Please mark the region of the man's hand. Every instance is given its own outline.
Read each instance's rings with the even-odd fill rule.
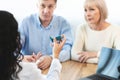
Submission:
[[[45,55],[47,56],[42,56],[39,58],[39,62],[37,62],[38,68],[43,69],[43,70],[49,67],[52,61],[52,57],[50,56]]]
[[[34,52],[32,55],[25,55],[23,61],[30,62],[36,62],[42,55],[40,52],[39,53],[38,52],[36,56]]]
[[[23,61],[28,62],[35,62],[36,60],[36,58],[32,55],[25,55]]]
[[[62,36],[63,38],[59,43],[56,39],[55,37],[54,39],[53,43],[54,41],[53,48],[53,58],[57,58],[58,59],[60,52],[62,48],[66,41],[66,38],[63,34]],[[52,61],[52,57],[47,55],[45,56],[41,56],[36,63],[37,63],[38,67],[41,69],[45,69],[49,67]]]

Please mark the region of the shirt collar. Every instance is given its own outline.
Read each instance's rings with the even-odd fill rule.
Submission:
[[[40,28],[45,29],[49,29],[53,26],[54,22],[54,20],[55,16],[53,14],[53,17],[49,25],[45,28],[43,27],[39,19],[39,15],[37,14],[36,18],[37,16],[37,22],[40,26]]]

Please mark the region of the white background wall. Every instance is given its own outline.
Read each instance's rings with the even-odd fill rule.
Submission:
[[[56,14],[60,15],[66,18],[71,24],[73,28],[82,23],[83,21],[84,23],[84,13],[83,6],[84,0],[58,0],[57,5],[57,9],[56,7],[55,14]],[[37,0],[0,0],[0,10],[6,10],[12,12],[18,21],[22,20],[22,18],[32,13],[37,12],[36,2],[35,1]],[[107,21],[108,21],[114,24],[119,25],[120,25],[120,8],[119,10],[120,4],[120,0],[106,0],[107,5],[108,7],[109,15]]]

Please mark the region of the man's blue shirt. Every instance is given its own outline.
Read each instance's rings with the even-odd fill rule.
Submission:
[[[46,28],[42,26],[41,22],[40,22],[38,14],[33,14],[28,17],[27,17],[21,22],[19,26],[19,30],[21,35],[22,51],[23,54],[28,55],[32,55],[30,54],[35,53],[42,52],[43,55],[52,55],[52,48],[51,43],[52,43],[50,39],[50,35],[51,37],[55,37],[63,34],[66,36],[66,42],[61,52],[59,57],[60,61],[65,61],[69,59],[70,59],[70,53],[72,45],[73,39],[72,41],[72,36],[70,24],[63,18],[62,17],[53,15],[53,17],[50,23]]]

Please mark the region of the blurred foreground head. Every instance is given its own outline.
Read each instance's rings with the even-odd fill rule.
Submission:
[[[18,30],[18,24],[16,20],[12,14],[6,11],[0,11],[0,73],[1,77],[0,75],[0,80],[13,80],[13,78],[17,79],[18,77],[17,78],[17,73],[22,69],[20,65],[19,64],[19,63],[22,59],[22,54],[20,52],[21,47],[20,42],[20,38]]]

